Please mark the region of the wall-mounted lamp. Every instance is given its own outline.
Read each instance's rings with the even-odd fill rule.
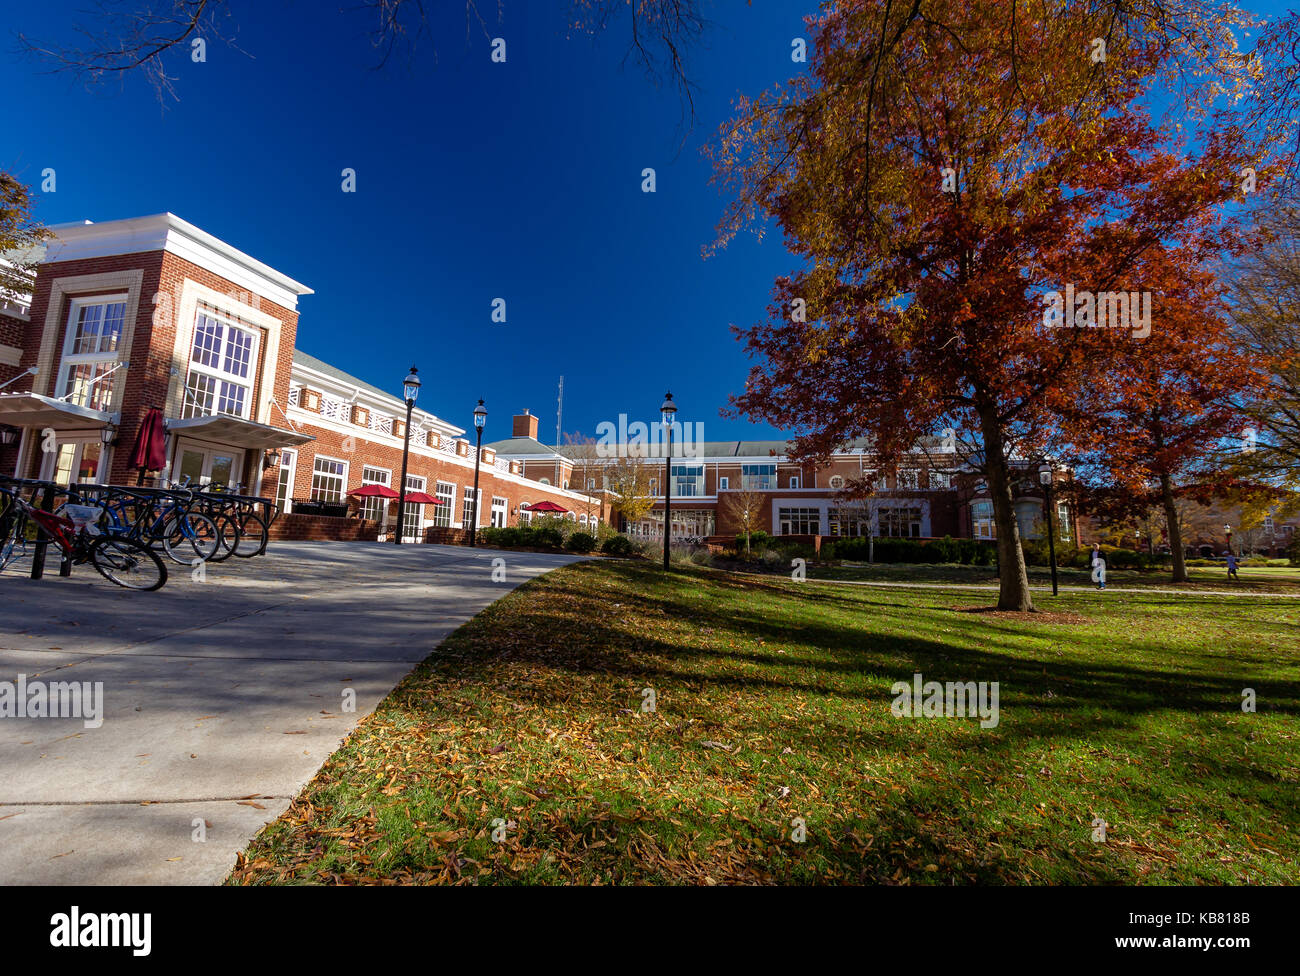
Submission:
[[[111,446],[116,443],[116,437],[119,429],[110,421],[101,428],[100,434],[102,443],[106,446]]]
[[[7,426],[0,426],[0,446],[11,446],[17,442],[20,433],[18,428]]]
[[[269,449],[265,456],[265,466],[273,466],[278,465],[281,458],[281,455],[279,451],[274,449]]]

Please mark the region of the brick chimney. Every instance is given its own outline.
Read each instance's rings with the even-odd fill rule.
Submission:
[[[513,417],[512,437],[525,437],[537,439],[538,431],[538,419],[526,410],[523,415],[517,415]]]

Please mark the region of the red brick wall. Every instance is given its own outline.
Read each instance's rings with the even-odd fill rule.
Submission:
[[[271,526],[268,535],[271,540],[317,541],[376,541],[379,531],[379,523],[371,520],[306,515],[291,513],[286,515],[282,514]]]
[[[402,449],[372,440],[359,427],[356,433],[346,435],[329,428],[300,424],[301,432],[315,436],[316,440],[299,448],[292,497],[306,498],[310,497],[313,463],[317,454],[348,462],[346,491],[361,485],[364,465],[391,470],[390,487],[398,489],[401,476]],[[517,524],[516,510],[520,505],[548,499],[577,514],[588,513],[586,505],[548,486],[537,484],[521,485],[498,477],[493,465],[485,464],[480,467],[480,519],[483,526],[490,523],[492,497],[504,497],[507,501],[507,525]],[[462,522],[464,488],[473,486],[474,467],[455,464],[451,460],[410,453],[407,474],[425,478],[425,492],[436,497],[436,482],[442,481],[454,484],[452,526]],[[278,469],[271,468],[264,475],[263,495],[271,495],[278,480]],[[608,523],[609,515],[599,499],[594,499],[588,512]],[[424,518],[433,519],[433,507],[425,505]],[[389,506],[390,517],[395,516],[396,501]]]
[[[129,467],[130,455],[144,414],[149,407],[165,408],[173,364],[185,372],[186,362],[172,363],[177,329],[191,330],[194,322],[177,323],[180,296],[186,277],[224,295],[233,295],[281,321],[281,331],[273,394],[282,406],[286,405],[298,314],[259,296],[252,300],[245,289],[174,254],[158,251],[43,264],[38,271],[20,369],[36,364],[54,281],[61,278],[142,269],[143,275],[124,395],[119,404],[122,415],[110,476],[113,482],[134,481],[135,470]],[[65,294],[58,315],[59,328],[56,340],[56,370],[66,331],[69,301],[85,291]],[[36,391],[51,394],[58,373],[36,377]],[[245,482],[253,483],[256,458],[245,458]],[[253,390],[254,402],[261,396],[261,376],[259,371]],[[167,296],[167,303],[155,307],[154,298],[159,292]],[[271,421],[283,426],[284,420],[273,406]],[[258,354],[265,355],[267,350],[264,333]],[[21,380],[10,389],[27,389]]]

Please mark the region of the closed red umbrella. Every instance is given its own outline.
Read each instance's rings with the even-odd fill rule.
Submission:
[[[347,494],[354,497],[374,497],[390,499],[395,499],[399,498],[399,493],[385,485],[375,484],[365,484],[358,488],[350,491]]]
[[[138,431],[131,457],[131,466],[139,469],[138,483],[142,484],[147,471],[161,471],[166,462],[164,421],[163,412],[154,406],[147,411]]]

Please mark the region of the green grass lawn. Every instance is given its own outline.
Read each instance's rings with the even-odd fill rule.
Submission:
[[[971,591],[878,589],[733,576],[690,567],[667,575],[644,563],[605,560],[558,569],[512,592],[454,633],[363,722],[284,814],[257,837],[232,872],[231,883],[1290,883],[1300,883],[1300,601],[1262,596],[1223,598],[1085,592],[1035,597],[1046,613],[1027,617],[976,611],[990,595]],[[933,681],[999,681],[1000,725],[983,730],[975,718],[894,718],[890,686],[916,672]],[[1255,689],[1258,713],[1242,713],[1242,688]],[[1094,817],[1109,824],[1104,844],[1091,840]],[[644,688],[654,688],[657,711],[641,711]],[[803,844],[792,839],[795,817],[807,826]],[[493,821],[504,825],[504,840],[493,841]]]
[[[1170,571],[1107,570],[1107,588],[1172,589],[1190,591],[1239,591],[1300,594],[1300,567],[1240,567],[1238,580],[1229,579],[1224,567],[1188,567],[1189,582],[1181,584],[1172,584]],[[808,563],[807,573],[811,578],[882,582],[947,582],[995,585],[997,580],[996,566],[982,567],[951,564],[877,564],[852,563],[830,566]],[[1057,572],[1060,586],[1093,586],[1090,569],[1061,567]],[[1044,567],[1029,567],[1029,575],[1032,586],[1050,586],[1050,571]]]

